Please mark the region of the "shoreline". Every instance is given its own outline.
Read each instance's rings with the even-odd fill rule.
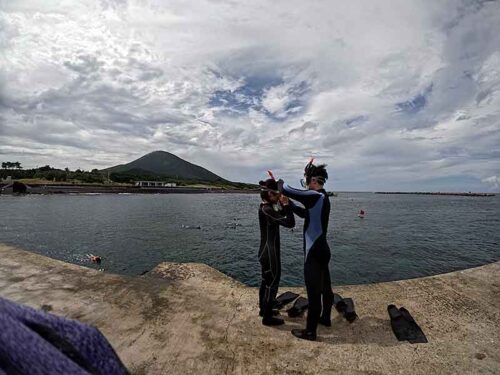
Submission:
[[[140,187],[131,185],[117,184],[87,184],[53,183],[49,183],[39,183],[27,184],[28,188],[28,194],[108,194],[204,194],[208,193],[253,194],[258,194],[260,189],[245,189],[210,187]],[[334,197],[338,194],[363,193],[369,194],[392,195],[421,195],[444,196],[483,197],[495,197],[498,193],[468,192],[401,192],[379,191],[373,192],[340,191],[336,192],[332,192]],[[10,192],[2,192],[2,189],[10,185],[9,184],[0,182],[0,194],[8,195],[13,194]]]
[[[460,192],[376,192],[373,194],[392,195],[424,195],[447,196],[456,196],[479,197],[492,197],[497,195],[494,193],[480,193],[464,192],[458,193]]]
[[[214,187],[214,188],[178,187],[142,187],[118,185],[102,185],[80,184],[32,184],[28,186],[28,194],[44,195],[55,194],[200,194],[215,193],[219,194],[224,193],[237,194],[235,193],[248,194],[257,194],[259,190],[243,189],[227,189]],[[0,184],[0,195],[10,195],[13,193],[1,191],[3,187],[8,186]]]
[[[131,277],[105,273],[52,259],[16,248],[0,244],[0,296],[37,308],[50,304],[51,313],[80,320],[98,327],[109,340],[132,374],[192,373],[214,374],[269,373],[408,373],[417,374],[440,373],[498,373],[500,369],[500,297],[500,262],[461,271],[423,278],[334,288],[341,295],[353,298],[360,318],[351,325],[334,313],[332,328],[319,328],[319,342],[306,342],[293,338],[289,330],[304,325],[304,318],[285,318],[286,325],[278,328],[263,327],[257,315],[257,288],[248,287],[206,265],[191,263],[184,264],[162,263],[144,276]],[[413,345],[397,341],[391,330],[386,307],[390,302],[408,308],[427,336],[429,343]],[[291,290],[305,295],[304,288],[280,288],[280,292]]]
[[[139,277],[153,273],[158,266],[162,264],[192,264],[192,262],[172,261],[165,260],[155,266],[149,268],[145,267],[140,269],[140,272],[123,272],[123,268],[119,269],[110,269],[106,268],[106,262],[99,265],[89,262],[85,263],[80,261],[74,261],[57,256],[55,252],[50,255],[45,254],[39,250],[26,248],[23,244],[9,243],[4,243],[0,242],[0,247],[5,246],[19,249],[46,258],[83,268],[83,269],[98,270],[110,274],[126,277]],[[495,261],[477,263],[472,265],[459,267],[455,269],[445,270],[435,273],[430,273],[403,278],[395,279],[385,279],[374,281],[367,281],[363,282],[346,284],[342,283],[334,285],[341,287],[359,287],[367,285],[374,285],[388,283],[408,281],[431,277],[436,277],[486,266],[491,264],[500,263],[500,260],[493,260]],[[215,266],[204,263],[199,263],[211,268],[225,276],[234,280],[244,286],[250,288],[258,288],[258,285],[253,285],[241,280],[237,276],[226,273],[224,270],[220,270]],[[304,289],[306,285],[300,284],[287,284],[281,279],[280,286],[281,289]],[[107,254],[99,253],[103,258],[107,258]],[[81,254],[79,260],[86,258]]]

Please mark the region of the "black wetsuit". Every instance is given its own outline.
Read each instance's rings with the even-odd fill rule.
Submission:
[[[281,273],[280,246],[280,239],[279,226],[281,225],[292,229],[295,225],[295,220],[290,205],[285,206],[283,209],[275,210],[272,204],[268,203],[262,203],[259,208],[259,220],[261,239],[258,256],[262,271],[262,280],[259,292],[259,306],[264,318],[272,316],[272,311],[279,285]]]
[[[329,268],[329,263],[331,255],[329,246],[326,239],[330,210],[330,202],[327,194],[325,190],[313,191],[315,190],[301,190],[290,187],[286,184],[280,183],[279,188],[284,195],[303,204],[305,208],[295,205],[292,201],[290,205],[294,213],[305,219],[304,224],[304,255],[305,259],[304,272],[305,281],[309,303],[306,330],[316,333],[317,326],[320,318],[321,317],[330,321],[333,298]]]

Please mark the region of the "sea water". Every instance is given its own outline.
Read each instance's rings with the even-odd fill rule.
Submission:
[[[259,244],[258,209],[260,198],[255,194],[194,194],[126,195],[103,194],[99,195],[56,195],[0,196],[0,242],[66,261],[117,273],[136,275],[151,269],[161,261],[205,263],[251,286],[259,285],[260,273],[257,255]],[[332,208],[328,236],[332,254],[330,266],[334,284],[358,284],[411,278],[442,273],[480,265],[500,260],[500,197],[480,197],[405,195],[382,195],[370,193],[339,193],[337,197],[331,197]],[[295,230],[281,228],[282,285],[303,285],[302,220],[298,218]],[[98,254],[103,260],[99,266],[90,264],[86,254]],[[363,208],[366,217],[360,219],[357,214]]]

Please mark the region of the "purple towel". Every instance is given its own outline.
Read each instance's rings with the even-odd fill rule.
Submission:
[[[0,375],[7,374],[110,374],[127,374],[127,371],[111,346],[97,328],[82,323],[77,321],[63,318],[11,302],[0,297]]]

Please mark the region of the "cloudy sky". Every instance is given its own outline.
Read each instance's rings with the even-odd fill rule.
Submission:
[[[311,156],[328,165],[331,177],[328,188],[339,190],[397,190],[500,191],[500,1],[287,1],[67,0],[0,0],[0,161],[20,161],[26,168],[48,164],[57,167],[92,169],[127,162],[154,150],[165,150],[203,166],[228,179],[252,182],[262,179],[269,168],[282,177],[298,182],[304,165]]]

